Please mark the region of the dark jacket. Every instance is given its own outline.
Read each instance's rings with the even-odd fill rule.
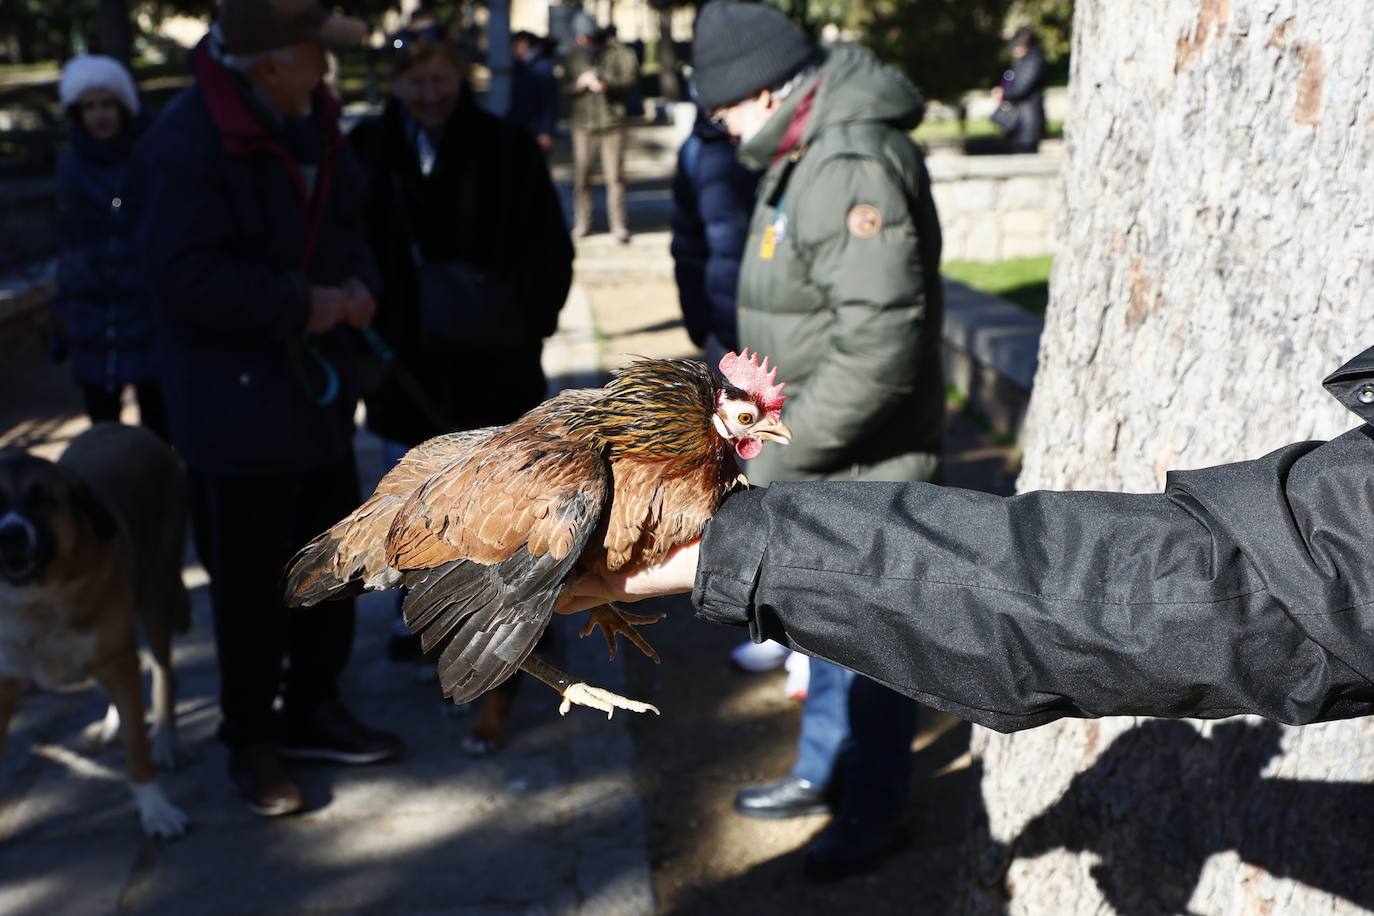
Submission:
[[[512,71],[511,102],[507,118],[523,127],[532,135],[556,135],[559,100],[558,78],[555,73],[555,62],[545,53],[534,53],[528,60],[517,61]]]
[[[1046,134],[1046,121],[1043,102],[1047,73],[1047,62],[1040,48],[1032,47],[1005,74],[1002,82],[1004,102],[1016,107],[1017,119],[1015,126],[1008,136],[1013,148],[1019,151],[1034,151]]]
[[[486,113],[465,93],[440,138],[436,162],[429,176],[423,176],[407,127],[409,120],[400,103],[392,100],[381,117],[359,123],[349,137],[369,178],[368,228],[383,276],[383,291],[375,326],[423,388],[432,406],[446,419],[445,429],[438,429],[394,378],[366,396],[368,428],[382,437],[412,445],[445,431],[508,423],[544,398],[547,384],[540,363],[543,338],[553,333],[571,283],[573,249],[560,203],[542,154],[526,130]],[[531,332],[526,348],[516,352],[493,352],[476,341],[470,348],[437,347],[420,334],[416,272],[410,249],[412,238],[418,241],[425,263],[460,259],[516,280]],[[398,206],[397,189],[405,196]]]
[[[1371,348],[1326,380],[1328,389],[1366,422],[1332,441],[1294,444],[1256,460],[1169,475],[1164,494],[1033,492],[1010,498],[916,484],[781,484],[729,498],[706,530],[694,599],[705,617],[750,626],[756,638],[774,638],[867,675],[923,702],[1001,731],[1032,727],[1058,718],[1130,715],[1213,718],[1252,712],[1291,725],[1374,713],[1374,429],[1374,353]]]
[[[737,350],[736,295],[741,260],[745,244],[758,176],[738,163],[733,144],[728,136],[700,115],[691,134],[679,150],[673,186],[672,236],[671,247],[680,302],[689,336],[699,348],[710,333],[729,350]]]
[[[316,92],[314,117],[294,124],[296,135],[313,141],[315,150],[288,150],[282,130],[249,107],[247,88],[210,56],[207,38],[191,54],[196,83],[175,96],[138,147],[139,222],[149,276],[156,289],[161,326],[162,376],[174,444],[192,469],[233,473],[296,472],[338,463],[350,457],[356,392],[354,365],[355,332],[342,326],[320,336],[305,334],[310,284],[339,285],[356,276],[376,291],[375,267],[363,226],[363,179],[337,128],[338,103],[323,89]],[[318,159],[313,193],[308,192],[298,156]],[[331,365],[339,384],[330,399],[329,379],[321,360]]]
[[[945,392],[940,360],[943,296],[939,272],[941,233],[924,160],[909,135],[924,113],[923,100],[908,80],[861,48],[841,47],[831,50],[814,77],[798,86],[758,134],[739,147],[742,160],[766,171],[760,185],[740,277],[738,303],[740,345],[770,356],[788,387],[787,420],[795,436],[788,448],[767,450],[749,466],[750,481],[821,478],[924,480],[939,472]]]
[[[54,308],[62,323],[77,382],[115,390],[129,383],[153,380],[156,376],[154,307],[135,238],[131,207],[125,206],[127,176],[134,142],[147,124],[135,118],[119,137],[99,142],[74,125],[70,145],[59,158],[57,172],[58,282]]]

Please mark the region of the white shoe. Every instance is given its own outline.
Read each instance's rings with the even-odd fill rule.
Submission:
[[[784,689],[785,696],[790,700],[803,701],[807,698],[809,686],[809,657],[800,653],[792,652],[785,661],[785,666],[787,673]]]
[[[786,647],[772,640],[760,643],[746,642],[740,644],[733,649],[730,656],[732,663],[741,670],[752,673],[760,673],[775,670],[780,667],[791,653]]]

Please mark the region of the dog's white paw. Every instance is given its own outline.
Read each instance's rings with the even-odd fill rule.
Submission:
[[[182,835],[190,824],[190,819],[185,813],[171,802],[157,783],[154,781],[131,786],[141,825],[146,835],[159,838],[172,838]]]
[[[104,718],[88,725],[83,731],[83,742],[88,749],[97,750],[110,746],[119,738],[121,722],[117,708],[111,703]]]

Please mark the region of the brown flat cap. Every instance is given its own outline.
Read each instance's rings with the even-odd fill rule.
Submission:
[[[361,19],[334,14],[315,0],[222,0],[216,20],[226,51],[232,54],[252,54],[315,41],[333,50],[342,50],[360,45],[370,30]]]

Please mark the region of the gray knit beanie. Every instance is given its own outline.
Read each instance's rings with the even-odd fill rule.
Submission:
[[[779,11],[762,3],[714,0],[704,7],[697,18],[693,42],[693,80],[699,105],[707,111],[737,102],[783,82],[803,68],[812,57],[813,49],[804,34]]]

